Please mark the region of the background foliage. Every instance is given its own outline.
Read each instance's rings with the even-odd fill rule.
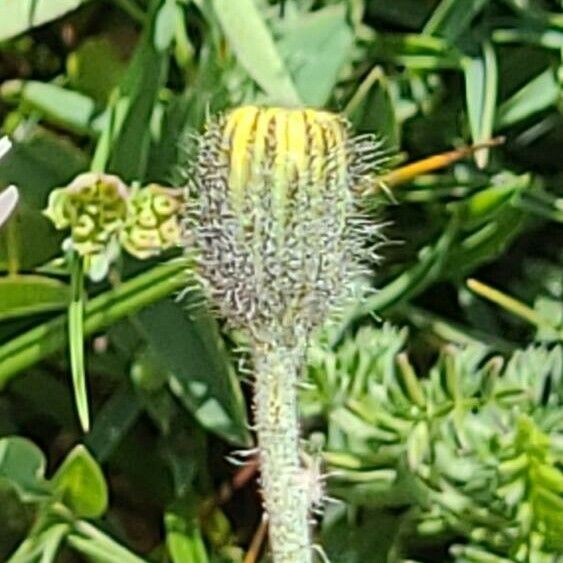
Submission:
[[[369,283],[380,290],[348,311],[314,343],[302,404],[312,463],[320,450],[332,475],[327,492],[344,502],[329,504],[319,534],[332,561],[339,563],[375,561],[557,562],[563,551],[563,251],[562,97],[563,5],[559,0],[284,0],[0,0],[0,109],[4,131],[15,145],[0,163],[0,187],[17,184],[22,198],[17,213],[0,232],[0,560],[15,562],[89,561],[123,563],[144,561],[209,562],[255,561],[251,542],[260,521],[260,502],[253,480],[253,464],[239,470],[224,459],[230,451],[253,443],[247,419],[249,391],[234,335],[224,333],[196,296],[174,299],[187,282],[179,250],[142,262],[124,253],[105,282],[88,283],[83,330],[93,414],[91,431],[84,437],[79,429],[70,388],[65,311],[71,297],[68,265],[62,258],[62,237],[42,214],[49,194],[85,170],[105,170],[131,182],[180,185],[192,134],[200,130],[207,114],[244,103],[308,104],[345,112],[358,132],[377,131],[397,153],[396,164],[503,134],[506,144],[438,173],[427,174],[374,199],[374,220],[387,223],[381,263]]]

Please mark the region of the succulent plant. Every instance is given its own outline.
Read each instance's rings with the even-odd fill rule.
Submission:
[[[335,350],[318,345],[310,355],[309,378],[312,387],[302,393],[302,403],[308,416],[323,416],[327,425],[326,459],[337,475],[332,484],[332,493],[359,504],[411,506],[399,544],[413,547],[429,538],[458,537],[450,549],[457,562],[555,561],[563,546],[563,406],[560,399],[563,380],[563,348],[539,346],[516,352],[505,361],[499,356],[488,358],[485,346],[474,345],[461,349],[446,348],[424,379],[417,375],[403,351],[407,334],[386,324],[381,330],[366,326]],[[413,554],[404,551],[403,558]]]

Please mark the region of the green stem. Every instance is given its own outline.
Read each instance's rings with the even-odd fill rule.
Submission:
[[[84,269],[82,257],[74,252],[71,258],[71,299],[68,310],[68,336],[71,370],[75,401],[82,430],[87,433],[90,427],[88,400],[84,362],[84,303],[85,299],[84,282]]]
[[[185,287],[186,281],[184,273],[187,267],[186,261],[174,260],[157,266],[125,282],[117,288],[104,292],[88,302],[84,311],[84,335],[87,336],[103,329],[146,306],[159,300]],[[32,366],[55,352],[65,347],[67,341],[65,328],[67,321],[67,315],[61,315],[32,329],[13,339],[0,347],[0,389],[21,371]]]
[[[301,354],[297,350],[273,346],[256,346],[254,353],[255,371],[254,399],[255,403],[255,418],[258,440],[262,492],[268,517],[270,545],[274,563],[313,563],[310,523],[310,481],[300,458],[300,445],[297,403],[297,385]]]

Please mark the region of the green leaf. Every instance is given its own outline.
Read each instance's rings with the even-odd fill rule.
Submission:
[[[149,342],[161,360],[163,365],[170,373],[170,386],[172,390],[203,426],[217,433],[236,444],[249,444],[249,437],[247,429],[244,403],[239,383],[228,360],[219,335],[217,326],[213,319],[201,309],[186,312],[184,306],[165,301],[141,312],[139,316],[147,334]]]
[[[68,310],[68,332],[71,370],[73,387],[76,406],[82,430],[88,432],[90,425],[86,377],[84,365],[84,309],[85,301],[84,278],[84,267],[82,258],[74,252],[71,257],[71,299]]]
[[[181,261],[172,261],[155,267],[123,283],[116,288],[102,293],[86,304],[84,320],[84,335],[87,336],[108,326],[127,316],[135,313],[142,307],[159,300],[185,286],[183,275],[186,265]],[[58,350],[64,348],[67,343],[67,335],[65,329],[67,321],[66,314],[39,325],[0,346],[0,388],[16,374]]]
[[[213,9],[228,40],[241,65],[246,71],[266,93],[271,103],[277,103],[287,105],[300,105],[302,101],[269,30],[253,0],[212,0]]]
[[[55,493],[60,496],[62,501],[71,509],[76,516],[88,518],[98,518],[104,514],[108,506],[108,492],[106,482],[101,469],[97,462],[83,445],[78,445],[71,451],[57,471],[52,480]]]
[[[0,11],[2,15],[0,22],[0,41],[4,41],[28,30],[33,27],[41,25],[59,17],[77,8],[90,0],[0,0]]]
[[[126,69],[126,64],[122,59],[115,43],[105,36],[98,36],[89,38],[82,42],[76,50],[69,54],[66,62],[67,74],[72,88],[100,103],[107,103],[111,93],[123,77]],[[102,129],[101,119],[94,122],[95,130]],[[100,75],[100,69],[103,69],[103,76]]]
[[[14,487],[22,499],[28,503],[45,499],[50,493],[48,485],[44,478],[46,463],[45,457],[39,448],[29,440],[18,437],[0,438],[0,479],[5,479],[10,485]]]
[[[138,556],[125,547],[121,545],[110,537],[85,521],[78,521],[75,525],[76,532],[69,535],[67,539],[68,544],[80,553],[95,563],[147,563],[146,560]]]
[[[483,43],[483,57],[471,59],[464,63],[466,104],[468,111],[469,122],[473,143],[477,144],[491,139],[493,131],[498,85],[498,72],[495,53],[490,43]],[[489,149],[477,151],[474,156],[476,163],[480,168],[484,168],[488,163]]]
[[[395,147],[399,146],[400,127],[396,117],[396,109],[389,88],[389,81],[380,67],[375,67],[358,87],[354,95],[346,107],[345,111],[357,132],[374,132],[381,136],[389,147]]]
[[[100,462],[108,460],[112,453],[136,421],[142,412],[142,405],[139,398],[130,385],[126,384],[112,394],[112,395],[97,413],[93,427],[85,439],[86,445]]]
[[[53,84],[36,81],[11,80],[4,83],[0,90],[1,97],[8,101],[24,100],[29,107],[42,113],[47,121],[79,133],[98,134],[103,124],[97,113],[95,103],[91,98],[83,94]]]
[[[165,515],[166,543],[169,554],[173,563],[209,563],[200,528],[197,522],[197,517],[193,514],[191,518],[170,510]]]
[[[170,46],[175,37],[176,27],[176,18],[179,14],[176,9],[176,0],[166,0],[164,2],[158,11],[155,22],[154,39],[154,45],[157,51],[166,51]]]
[[[68,304],[70,295],[69,289],[66,284],[50,278],[32,275],[18,275],[0,278],[0,291],[2,298],[0,305],[0,322],[8,319],[62,309]]]
[[[13,555],[8,559],[7,563],[53,563],[56,559],[61,545],[70,528],[69,524],[63,523],[51,523],[51,525],[34,529],[22,543]]]
[[[423,33],[442,36],[451,41],[455,41],[469,26],[478,13],[485,7],[489,0],[442,0],[424,27]]]
[[[556,104],[561,94],[560,86],[555,75],[554,69],[548,68],[529,82],[499,106],[495,127],[502,129],[513,125],[527,118]]]
[[[141,39],[125,76],[114,94],[110,108],[110,116],[97,147],[92,166],[95,171],[107,171],[119,175],[126,181],[141,181],[145,178],[151,142],[151,131],[149,126],[160,90],[164,85],[168,74],[169,58],[166,52],[158,52],[154,45],[153,38],[155,14],[159,4],[156,0],[151,3],[151,14],[150,23],[145,28]]]
[[[351,59],[354,35],[347,21],[347,9],[345,5],[335,5],[310,13],[292,21],[283,32],[278,44],[279,50],[292,72],[293,79],[301,100],[305,104],[317,107],[325,105],[329,99],[344,64]]]

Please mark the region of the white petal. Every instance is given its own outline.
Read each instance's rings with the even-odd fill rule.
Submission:
[[[19,194],[17,188],[12,185],[5,190],[0,194],[0,226],[6,221],[16,206],[19,198]]]
[[[5,136],[0,138],[0,158],[2,158],[10,150],[12,146],[12,142],[10,140],[8,136]]]

